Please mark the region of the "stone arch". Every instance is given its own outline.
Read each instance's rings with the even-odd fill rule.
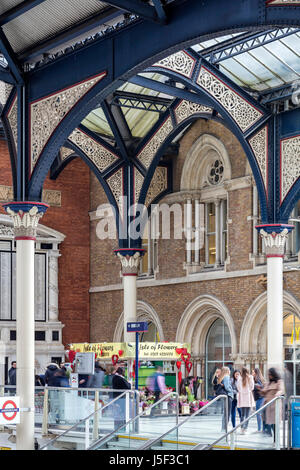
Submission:
[[[257,353],[265,354],[267,350],[267,333],[266,329],[267,307],[267,292],[264,292],[253,301],[247,312],[242,325],[240,336],[240,354]],[[290,293],[284,290],[283,295],[283,306],[284,314],[289,313],[295,313],[300,319],[300,302]]]
[[[177,329],[176,338],[176,342],[185,343],[190,343],[192,352],[194,356],[204,355],[207,335],[210,328],[215,321],[219,318],[223,319],[229,328],[232,348],[232,354],[236,354],[237,350],[237,342],[235,329],[233,319],[228,309],[224,303],[214,296],[210,295],[201,295],[193,300],[186,308],[182,316]]]
[[[180,186],[181,190],[189,190],[198,189],[209,184],[206,177],[207,173],[207,168],[214,159],[218,158],[222,160],[224,164],[224,168],[223,181],[230,180],[231,178],[231,165],[229,156],[225,146],[221,140],[210,134],[203,134],[195,141],[187,154],[183,168],[182,173]]]
[[[156,325],[158,332],[161,343],[164,341],[164,335],[163,330],[160,319],[157,313],[153,307],[149,304],[144,301],[138,300],[137,303],[137,321],[150,321]],[[115,342],[121,342],[124,328],[124,312],[122,312],[118,320],[115,330],[113,340]]]

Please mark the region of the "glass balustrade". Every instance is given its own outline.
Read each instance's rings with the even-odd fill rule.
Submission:
[[[162,432],[160,438],[154,440],[143,446],[144,449],[157,450],[165,450],[169,449],[178,450],[189,450],[197,444],[202,443],[203,445],[214,441],[217,436],[221,437],[226,429],[227,401],[227,396],[220,396],[208,403],[188,417],[181,419],[181,422],[176,426],[165,433]]]
[[[166,432],[178,424],[178,394],[174,393],[170,393],[163,397],[155,404],[141,408],[138,416],[118,428],[114,432],[95,443],[91,446],[90,450],[121,450],[138,449],[146,443],[158,438],[162,433]]]

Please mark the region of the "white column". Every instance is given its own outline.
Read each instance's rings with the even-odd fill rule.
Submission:
[[[36,231],[39,220],[48,207],[48,206],[42,203],[36,203],[16,202],[3,205],[7,212],[13,217],[16,246],[16,298],[17,362],[17,394],[20,398],[20,408],[27,410],[20,413],[21,423],[17,425],[16,440],[16,444],[17,450],[34,450],[34,433],[35,429],[34,412],[34,396],[35,352],[35,342],[34,333],[35,329],[34,312],[34,262]]]
[[[124,307],[124,342],[135,342],[135,333],[127,333],[127,322],[133,322],[137,320],[137,307],[136,303],[137,299],[137,278],[140,258],[145,250],[131,248],[133,249],[120,249],[116,251],[117,255],[121,262],[122,267],[123,283]]]
[[[267,340],[268,350],[268,368],[273,367],[283,370],[283,273],[283,261],[282,257],[267,257],[267,326],[268,336]]]
[[[194,261],[196,265],[200,265],[200,228],[201,230],[200,223],[200,209],[199,200],[195,198],[195,248]]]
[[[51,251],[49,255],[49,264],[48,271],[49,279],[48,283],[49,287],[49,321],[58,321],[58,263],[58,258],[60,255],[58,251]]]
[[[258,226],[260,233],[263,238],[267,260],[267,360],[268,368],[274,367],[282,373],[284,368],[283,359],[283,259],[286,240],[292,226]]]
[[[187,213],[186,222],[186,233],[187,241],[186,245],[187,249],[187,264],[191,264],[192,262],[192,201],[191,199],[187,199],[186,209],[187,207],[186,215]]]
[[[220,243],[221,239],[220,234],[220,200],[217,199],[215,202],[215,230],[216,250],[216,254],[215,265],[216,267],[220,266]]]
[[[32,411],[21,412],[21,422],[17,427],[17,450],[34,449],[34,382],[35,342],[34,333],[35,329],[34,318],[34,240],[20,240],[16,242],[16,289],[17,293],[16,300],[16,324],[17,346],[17,396],[20,396],[20,404],[21,408],[28,408]]]
[[[136,321],[137,317],[137,309],[136,305],[137,295],[137,276],[129,276],[123,275],[124,312],[124,342],[135,342],[135,333],[127,333],[126,328],[127,322]]]

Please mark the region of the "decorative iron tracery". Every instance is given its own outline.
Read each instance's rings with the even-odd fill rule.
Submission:
[[[185,51],[180,51],[167,57],[152,65],[155,67],[156,66],[171,70],[176,72],[182,75],[187,78],[191,78],[193,73],[196,62],[196,60],[192,57]]]
[[[138,160],[142,163],[145,168],[148,169],[152,163],[153,159],[161,145],[172,131],[173,130],[173,126],[172,122],[171,117],[168,117],[158,130],[142,149],[137,156]]]
[[[280,199],[281,204],[285,198],[290,190],[299,178],[300,176],[300,136],[296,136],[290,138],[282,139],[280,143],[280,168],[281,176]]]
[[[219,102],[235,121],[242,131],[244,133],[258,122],[263,117],[263,113],[257,109],[239,95],[202,65],[196,83]]]
[[[258,132],[249,139],[249,143],[251,147],[257,161],[264,183],[266,192],[267,192],[268,176],[267,170],[268,168],[268,128],[269,127],[265,126]]]
[[[184,121],[184,120],[197,113],[206,113],[211,114],[213,110],[212,108],[195,103],[186,100],[182,100],[175,108],[174,112],[177,124],[179,124]]]
[[[106,148],[79,129],[77,127],[69,137],[69,140],[82,150],[90,161],[92,161],[99,171],[103,172],[119,159],[118,157]]]
[[[57,127],[69,112],[89,90],[91,90],[106,74],[106,72],[102,72],[101,74],[53,94],[36,101],[30,104],[30,151],[31,171],[33,170],[39,157],[41,154],[45,145],[52,134]]]

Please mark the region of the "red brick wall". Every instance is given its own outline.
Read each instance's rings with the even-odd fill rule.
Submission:
[[[75,159],[69,164],[55,181],[46,178],[44,188],[61,191],[62,207],[50,207],[45,215],[41,220],[41,224],[61,232],[66,236],[65,241],[60,246],[61,257],[59,259],[59,320],[66,326],[63,330],[63,341],[65,345],[74,342],[80,342],[89,341],[89,301],[90,269],[89,265],[90,253],[89,221],[90,187],[90,174],[88,166],[81,159]],[[0,185],[12,186],[12,179],[9,155],[6,142],[0,139]],[[1,213],[5,211],[1,208]]]
[[[81,159],[75,159],[65,168],[58,178],[54,181],[47,178],[44,188],[61,191],[62,206],[49,208],[41,223],[63,233],[66,237],[64,241],[60,246],[61,256],[59,260],[59,320],[66,326],[63,330],[63,340],[64,344],[89,341],[89,296],[90,274],[89,262],[90,254],[89,221],[90,174],[88,166]]]

